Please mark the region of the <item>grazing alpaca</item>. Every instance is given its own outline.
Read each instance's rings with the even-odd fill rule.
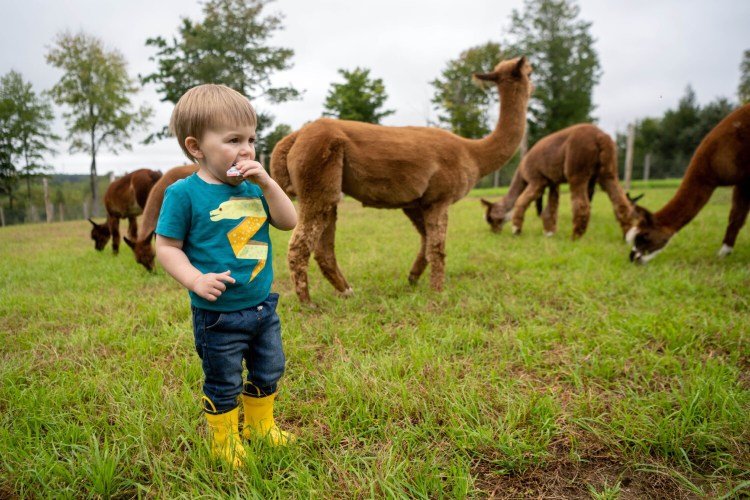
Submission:
[[[166,188],[177,180],[187,177],[198,170],[198,165],[186,165],[173,168],[166,172],[153,187],[144,208],[141,224],[137,235],[125,239],[126,244],[133,249],[136,261],[144,266],[149,271],[153,271],[155,253],[152,244],[153,235],[156,227]]]
[[[532,201],[541,199],[545,188],[549,187],[548,204],[541,213],[545,234],[550,236],[556,232],[560,183],[568,182],[570,187],[573,217],[573,240],[583,236],[587,228],[590,216],[590,201],[597,181],[613,203],[615,216],[625,235],[634,221],[633,203],[622,189],[618,181],[616,158],[616,145],[609,136],[594,125],[578,124],[561,130],[542,139],[530,149],[513,177],[508,193],[500,200],[494,203],[481,199],[486,208],[486,219],[494,232],[499,232],[506,221],[513,220],[513,234],[521,234],[525,211]]]
[[[728,115],[711,131],[703,139],[694,153],[679,187],[672,199],[660,210],[653,214],[640,207],[636,208],[640,221],[627,235],[628,242],[633,245],[629,260],[639,263],[646,263],[658,254],[678,231],[692,220],[709,200],[714,190],[720,186],[734,186],[732,204],[727,229],[718,255],[722,257],[731,253],[739,230],[743,226],[750,208],[750,104],[746,104]]]
[[[119,251],[120,239],[119,224],[121,219],[127,218],[129,222],[128,235],[133,238],[137,235],[138,226],[136,217],[141,214],[149,193],[153,186],[162,176],[161,172],[145,169],[139,169],[112,182],[106,190],[103,200],[107,215],[107,220],[105,224],[98,224],[89,217],[88,221],[92,224],[91,238],[95,241],[95,248],[99,251],[103,250],[111,236],[113,253],[117,255]]]
[[[319,119],[279,141],[272,155],[271,173],[285,191],[299,198],[299,221],[289,244],[288,261],[297,295],[302,303],[310,303],[307,277],[309,258],[313,252],[323,274],[339,292],[350,295],[351,289],[336,262],[334,243],[337,206],[343,192],[369,207],[402,209],[421,235],[421,247],[409,275],[409,281],[415,284],[429,263],[432,267],[430,284],[433,289],[441,290],[444,279],[445,241],[449,206],[466,195],[481,177],[503,166],[512,156],[520,143],[525,127],[527,105],[532,86],[529,79],[531,69],[526,57],[500,62],[491,73],[473,75],[479,80],[494,82],[500,94],[501,112],[497,126],[489,136],[479,140],[464,139],[442,129],[425,127],[389,127],[345,120]]]

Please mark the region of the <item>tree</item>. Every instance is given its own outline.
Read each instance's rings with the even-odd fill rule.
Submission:
[[[750,103],[750,49],[744,52],[743,59],[740,66],[741,73],[739,86],[738,87],[738,97],[741,104]]]
[[[268,134],[259,141],[258,149],[259,155],[263,155],[266,159],[266,164],[270,160],[270,156],[274,148],[279,141],[292,132],[292,126],[285,124],[278,124],[273,131]]]
[[[438,124],[446,127],[456,134],[466,138],[480,138],[488,134],[494,126],[492,116],[495,110],[499,96],[494,92],[490,92],[470,79],[473,74],[490,71],[501,59],[500,44],[493,42],[489,42],[483,45],[471,48],[461,53],[458,59],[449,61],[446,68],[442,72],[440,77],[432,81],[431,85],[435,88],[435,94],[431,101],[438,112]]]
[[[593,121],[592,114],[594,107],[592,96],[593,89],[598,82],[601,74],[598,56],[593,46],[594,41],[590,33],[591,23],[578,20],[580,10],[573,0],[526,0],[524,13],[519,13],[515,8],[512,13],[512,22],[509,32],[511,39],[502,45],[510,48],[509,52],[529,57],[532,64],[535,90],[529,105],[529,143],[533,144],[543,137],[573,124]]]
[[[352,120],[370,123],[379,124],[381,119],[394,113],[394,110],[380,111],[388,97],[382,79],[370,79],[370,69],[356,67],[352,72],[339,68],[338,73],[344,78],[345,83],[336,83],[332,84],[325,101],[325,110],[323,115],[345,120]]]
[[[49,92],[57,104],[69,108],[64,114],[68,130],[69,152],[85,152],[91,156],[90,181],[92,201],[97,201],[97,177],[96,156],[102,146],[115,154],[122,148],[128,150],[132,149],[130,142],[133,132],[146,127],[153,110],[144,104],[137,110],[132,110],[131,97],[139,90],[127,73],[125,58],[118,50],[106,50],[101,40],[81,32],[77,34],[63,33],[58,35],[55,44],[47,54],[47,62],[65,73]]]
[[[44,154],[54,154],[55,150],[50,146],[51,142],[59,141],[59,137],[51,132],[51,125],[54,119],[51,105],[45,97],[39,96],[33,91],[31,83],[24,82],[21,73],[11,71],[0,79],[0,95],[4,103],[3,108],[4,121],[3,134],[7,143],[7,150],[10,157],[7,168],[11,167],[16,170],[13,160],[14,155],[21,161],[20,176],[26,179],[28,199],[31,204],[31,178],[52,169],[52,167],[44,162]]]
[[[300,93],[291,86],[273,87],[270,80],[273,73],[290,68],[293,50],[268,46],[268,41],[276,31],[281,29],[282,15],[260,16],[270,0],[209,0],[204,7],[205,18],[199,23],[183,17],[177,36],[169,42],[162,37],[148,38],[145,45],[157,48],[157,54],[149,59],[157,61],[158,71],[140,78],[143,83],[155,83],[163,101],[175,104],[187,90],[199,84],[210,83],[224,84],[248,97],[253,102],[263,96],[274,104],[298,98]],[[263,125],[270,126],[272,118],[266,116],[263,121],[259,115],[258,130],[260,134]],[[162,130],[152,135],[149,140],[164,138],[168,133],[165,125]]]

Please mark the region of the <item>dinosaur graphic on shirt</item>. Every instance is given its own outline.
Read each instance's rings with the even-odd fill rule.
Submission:
[[[210,212],[210,221],[216,221],[228,219],[243,219],[240,223],[227,233],[227,237],[236,257],[240,259],[249,259],[258,260],[249,281],[253,280],[264,267],[268,256],[268,243],[250,240],[268,219],[260,198],[231,198],[224,202],[216,209]]]

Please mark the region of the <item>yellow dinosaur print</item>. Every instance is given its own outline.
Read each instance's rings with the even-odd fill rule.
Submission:
[[[247,259],[258,260],[249,281],[253,280],[264,267],[268,256],[268,243],[250,240],[261,227],[267,218],[262,202],[259,198],[231,198],[224,202],[216,209],[210,212],[210,220],[215,221],[227,219],[243,219],[240,223],[227,233],[227,237],[236,257],[240,259]]]

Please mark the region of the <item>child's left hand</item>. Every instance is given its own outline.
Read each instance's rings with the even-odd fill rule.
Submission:
[[[259,162],[254,160],[244,160],[237,163],[236,167],[240,170],[241,176],[246,180],[261,187],[262,188],[267,185],[270,180],[270,176]]]

